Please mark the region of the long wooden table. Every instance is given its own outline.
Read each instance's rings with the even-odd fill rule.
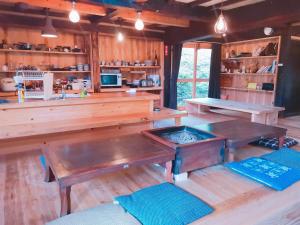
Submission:
[[[46,173],[45,180],[49,182],[55,179],[58,182],[61,201],[61,210],[60,215],[63,216],[71,212],[71,200],[70,198],[71,186],[91,179],[104,173],[112,172],[125,169],[134,166],[141,166],[146,164],[165,163],[166,169],[166,177],[167,181],[172,182],[172,161],[175,157],[175,152],[167,147],[157,142],[145,137],[141,134],[135,134],[100,141],[98,140],[75,144],[67,144],[51,146],[45,146],[42,151],[46,159]]]
[[[235,101],[218,99],[210,98],[198,98],[196,99],[189,99],[185,100],[186,102],[186,108],[189,113],[195,113],[206,112],[210,110],[210,107],[225,109],[229,110],[242,112],[251,114],[251,121],[253,122],[260,123],[268,125],[276,125],[278,121],[278,113],[285,110],[281,107],[275,107],[255,104],[239,102]]]
[[[287,129],[257,123],[249,122],[242,120],[231,120],[229,121],[212,123],[194,126],[195,128],[211,133],[221,136],[225,137],[226,141],[225,143],[229,154],[228,157],[229,162],[234,160],[234,154],[237,149],[262,138],[273,137],[279,137],[279,145],[282,146],[284,141],[284,137],[287,133]]]

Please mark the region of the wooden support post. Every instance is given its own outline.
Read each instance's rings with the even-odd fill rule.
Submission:
[[[68,187],[62,186],[60,183],[59,188],[61,203],[61,208],[60,215],[61,217],[71,213],[71,201],[70,196],[71,190],[71,186],[66,186]]]
[[[181,124],[181,117],[175,117],[175,124],[176,126],[180,126]]]
[[[282,136],[280,137],[279,138],[279,148],[282,148],[284,144],[284,138],[286,137]]]
[[[228,148],[228,154],[227,161],[229,162],[233,162],[235,160],[235,156],[236,150],[235,148]]]
[[[98,32],[92,32],[91,35],[91,40],[90,59],[91,65],[92,79],[94,87],[93,88],[97,90],[99,89],[100,85],[100,65],[99,60],[100,62],[99,49],[99,39]]]
[[[165,163],[166,168],[165,173],[166,171],[165,177],[166,175],[166,180],[171,183],[173,183],[173,179],[172,166],[172,161],[169,161]]]

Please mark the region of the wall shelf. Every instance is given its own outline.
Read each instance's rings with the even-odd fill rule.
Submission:
[[[277,74],[267,73],[221,73],[221,75],[236,76],[271,76],[275,77],[276,75]]]
[[[231,90],[238,91],[254,92],[272,93],[271,94],[275,91],[260,90],[256,89],[243,88],[229,87],[228,87],[221,87],[221,89]]]
[[[125,92],[131,89],[130,87],[122,86],[124,87],[118,88],[101,88],[100,92]],[[162,89],[162,87],[140,87],[136,88],[131,88],[133,89],[136,89],[136,91],[161,91]]]
[[[241,57],[230,57],[226,59],[223,59],[223,61],[228,60],[233,60],[248,59],[261,59],[272,58],[276,59],[277,57],[277,55],[272,55],[270,56],[257,56]]]
[[[64,52],[50,51],[46,51],[30,50],[26,50],[10,49],[0,49],[0,52],[9,53],[18,53],[35,54],[48,54],[65,55],[87,55],[87,53],[83,52]]]
[[[158,66],[100,66],[100,68],[121,68],[136,69],[159,69],[162,67]]]
[[[254,71],[262,69],[266,69],[266,66],[272,66],[272,74],[265,71],[262,73],[220,73],[221,93],[221,97],[229,100],[273,106],[275,101],[275,97],[278,75],[278,66],[280,49],[281,37],[272,37],[228,43],[222,45],[222,50],[221,57],[223,65],[227,68],[227,71],[241,71],[243,68],[247,71]],[[271,43],[275,43],[278,44],[277,53],[276,55],[260,56],[231,57],[227,58],[225,57],[232,52],[238,55],[247,52],[251,53],[260,51]],[[264,83],[274,85],[274,90],[270,91],[253,89],[247,89],[249,83],[262,87]],[[278,63],[274,63],[275,60]]]
[[[91,73],[91,71],[51,71],[45,70],[47,71],[43,71],[45,72],[60,73]],[[16,71],[0,71],[0,73],[16,73]]]

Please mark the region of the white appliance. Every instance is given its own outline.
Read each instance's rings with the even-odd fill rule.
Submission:
[[[0,89],[4,92],[11,92],[16,91],[16,84],[14,80],[15,79],[9,78],[4,78],[0,80]]]
[[[101,87],[121,87],[122,85],[122,74],[120,73],[101,73],[100,75]]]

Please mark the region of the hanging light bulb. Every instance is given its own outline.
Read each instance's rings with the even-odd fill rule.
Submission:
[[[226,33],[228,28],[227,25],[226,21],[222,13],[222,11],[218,18],[214,27],[215,32],[219,34],[224,34]]]
[[[69,14],[69,20],[74,23],[78,23],[80,20],[80,16],[78,12],[75,7],[75,3],[76,5],[75,1],[72,1],[72,9]]]
[[[119,31],[117,34],[117,38],[118,42],[123,42],[124,41],[124,37],[123,33]]]
[[[144,23],[142,19],[141,18],[141,12],[137,12],[137,18],[135,24],[135,26],[136,30],[140,31],[144,29]]]

